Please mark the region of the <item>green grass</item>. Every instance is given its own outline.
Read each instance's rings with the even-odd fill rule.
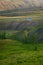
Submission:
[[[38,43],[34,44],[33,43],[31,44],[24,44],[18,41],[14,40],[10,40],[6,39],[7,40],[0,40],[0,65],[43,65],[43,43],[39,43],[37,44]]]

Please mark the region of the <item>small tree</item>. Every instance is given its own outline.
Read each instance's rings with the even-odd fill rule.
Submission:
[[[6,39],[6,33],[4,31],[4,39]]]
[[[5,32],[1,32],[0,35],[0,39],[6,39],[6,33]]]

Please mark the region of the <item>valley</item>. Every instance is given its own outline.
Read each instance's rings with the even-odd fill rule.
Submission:
[[[0,34],[2,35],[3,33],[3,36],[5,32],[5,35],[6,39],[13,39],[18,40],[22,42],[23,42],[23,41],[27,43],[31,42],[29,43],[33,42],[31,43],[43,42],[43,11],[38,11],[40,12],[36,11],[35,12],[30,14],[28,12],[28,15],[18,16],[10,17],[6,17],[4,16],[0,17]],[[29,20],[29,18],[32,18],[32,20]],[[1,32],[2,30],[2,34]],[[40,40],[40,41],[39,42],[39,40]]]
[[[0,0],[0,65],[43,65],[43,0]]]

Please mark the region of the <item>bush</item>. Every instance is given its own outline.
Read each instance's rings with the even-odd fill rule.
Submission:
[[[0,39],[6,39],[6,33],[5,32],[1,32],[0,35]]]

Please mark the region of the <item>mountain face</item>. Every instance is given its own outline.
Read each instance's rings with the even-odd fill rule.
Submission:
[[[33,8],[38,7],[43,7],[43,0],[0,0],[0,11],[7,10],[15,9],[19,8],[17,9],[22,8],[30,8],[35,7]]]

